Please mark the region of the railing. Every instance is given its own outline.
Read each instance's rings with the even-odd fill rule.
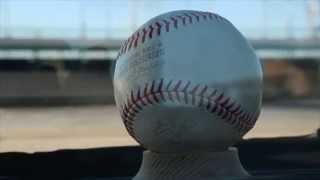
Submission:
[[[252,43],[260,57],[275,57],[298,58],[302,57],[319,58],[320,56],[319,50],[318,35],[310,32],[307,28],[286,28],[280,27],[254,28],[250,28],[240,28],[240,30]],[[134,31],[131,29],[126,27],[118,28],[86,28],[85,30],[73,28],[59,28],[55,27],[47,28],[21,27],[14,27],[6,28],[2,27],[0,30],[0,40],[4,38],[13,38],[4,40],[12,41],[12,39],[25,39],[25,38],[33,40],[62,40],[67,39],[66,43],[71,41],[70,40],[78,41],[86,40],[90,41],[95,40],[104,42],[111,39],[116,40],[122,40],[129,36]],[[64,49],[59,49],[59,53],[57,53],[57,49],[44,49],[35,51],[31,48],[27,49],[0,49],[0,59],[44,59],[48,60],[67,59],[94,59],[98,60],[113,59],[116,57],[115,48],[112,48],[107,51],[100,49],[96,51],[87,47],[87,50],[83,50],[77,42],[76,44],[78,48]],[[299,46],[289,47],[290,43],[298,44]]]
[[[49,27],[44,28],[30,27],[0,27],[0,38],[21,38],[42,39],[40,38],[49,39],[66,39],[64,38],[71,39],[97,39],[110,38],[121,39],[128,36],[131,32],[129,28],[124,27],[120,28],[89,28],[84,30],[77,28],[71,28]]]
[[[40,38],[49,39],[47,38],[60,39],[103,39],[107,38],[122,39],[128,37],[133,31],[130,27],[108,28],[87,28],[83,29],[77,28],[70,28],[48,27],[44,28],[28,27],[0,27],[0,38],[23,38],[42,39]],[[315,34],[311,32],[308,28],[302,28],[296,27],[292,28],[278,27],[254,28],[255,27],[239,27],[240,31],[249,39],[305,39],[316,38],[320,37],[320,33]]]

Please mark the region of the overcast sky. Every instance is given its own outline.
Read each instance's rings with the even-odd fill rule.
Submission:
[[[125,36],[135,28],[154,16],[171,10],[188,9],[201,10],[215,12],[227,18],[243,32],[252,36],[265,34],[270,35],[281,35],[285,33],[293,33],[295,34],[304,33],[308,27],[307,1],[303,0],[218,0],[211,1],[197,0],[192,1],[182,0],[160,0],[156,1],[132,0],[53,0],[49,1],[33,0],[0,0],[0,27],[7,26],[11,28],[11,33],[22,34],[33,33],[32,28],[39,28],[46,35],[58,36],[78,34],[85,29],[87,33],[97,37],[106,35],[115,36]]]

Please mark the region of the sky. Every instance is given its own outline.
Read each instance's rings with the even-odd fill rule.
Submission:
[[[0,35],[8,34],[12,36],[32,36],[69,37],[85,36],[94,38],[109,37],[125,37],[146,21],[155,16],[168,11],[184,9],[201,10],[215,12],[228,19],[245,34],[252,37],[271,36],[300,36],[308,31],[308,22],[307,5],[309,2],[305,0],[200,0],[159,0],[157,1],[145,0],[49,0],[45,1],[37,0],[0,0]]]

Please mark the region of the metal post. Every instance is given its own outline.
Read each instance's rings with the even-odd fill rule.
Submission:
[[[9,38],[10,36],[10,25],[11,27],[10,21],[10,17],[11,19],[10,14],[10,5],[8,0],[6,0],[6,26],[5,31],[6,29],[5,34],[5,36]]]
[[[2,0],[0,0],[0,37],[2,37],[2,14],[3,10],[1,9],[3,9],[2,4]]]
[[[319,0],[308,0],[310,1],[306,1],[307,5],[307,9],[306,9],[308,17],[308,21],[310,30],[310,37],[313,38],[318,38],[319,18],[320,20],[320,4]]]
[[[79,39],[83,40],[87,39],[87,32],[86,15],[86,8],[84,3],[86,2],[80,1],[79,6],[79,14],[80,30],[80,37]],[[84,55],[85,51],[84,47],[80,47],[78,50],[79,54],[79,59],[82,60],[84,59]]]
[[[266,10],[267,6],[267,1],[265,0],[263,0],[262,5],[263,10],[262,21],[261,20],[262,24],[263,31],[262,34],[263,32],[263,37],[261,38],[266,39],[268,38],[267,32],[267,29],[266,28],[268,27],[267,22],[268,24],[267,19],[267,8]]]
[[[130,12],[129,13],[131,25],[131,31],[134,31],[136,28],[137,24],[136,22],[138,14],[137,7],[137,2],[133,1],[135,0],[130,0],[129,3],[129,7],[130,5],[129,10]]]
[[[83,1],[80,1],[79,4],[79,17],[80,33],[80,39],[86,39],[87,37],[87,31],[86,16],[86,9],[85,5]]]
[[[318,60],[318,66],[317,73],[318,71],[317,76],[316,80],[317,79],[316,85],[317,83],[316,94],[316,95],[319,99],[320,97],[320,60]]]
[[[106,7],[105,13],[106,19],[106,25],[105,29],[106,27],[105,32],[105,39],[110,38],[111,34],[111,32],[109,28],[110,27],[110,23],[112,18],[111,15],[108,10],[108,6],[106,4],[105,8]]]

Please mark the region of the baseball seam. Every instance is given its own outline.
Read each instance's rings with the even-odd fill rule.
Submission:
[[[221,22],[230,22],[228,21],[222,17],[216,14],[208,12],[185,12],[178,15],[167,17],[169,18],[160,18],[156,20],[156,21],[141,28],[131,35],[122,45],[119,51],[118,55],[116,59],[117,59],[122,55],[126,53],[132,49],[136,48],[141,44],[143,44],[146,40],[150,40],[156,36],[160,36],[165,32],[169,32],[175,29],[189,25],[201,22],[202,21],[206,21],[213,20]]]
[[[215,89],[209,89],[207,85],[202,86],[199,84],[191,87],[191,81],[184,82],[186,81],[179,80],[175,82],[172,80],[165,84],[163,77],[162,79],[155,81],[155,80],[150,83],[146,83],[143,87],[137,89],[136,93],[132,90],[125,104],[121,108],[121,116],[124,122],[126,128],[130,135],[139,142],[136,136],[133,128],[136,115],[142,111],[145,106],[152,105],[168,101],[189,104],[200,108],[204,108],[208,112],[216,115],[235,128],[241,133],[249,131],[254,125],[258,117],[257,113],[250,113],[242,108],[240,104],[237,103],[229,97]]]

